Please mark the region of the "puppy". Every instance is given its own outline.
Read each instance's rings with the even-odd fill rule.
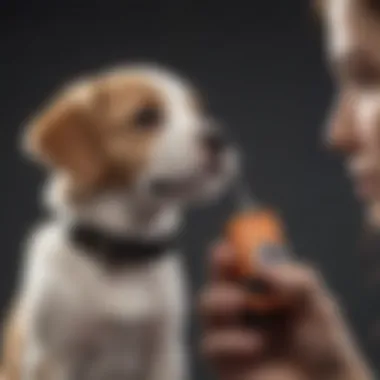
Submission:
[[[181,272],[181,258],[176,252],[175,240],[181,227],[182,213],[192,202],[212,200],[228,187],[237,170],[238,161],[236,152],[223,137],[220,128],[211,120],[191,86],[183,79],[168,71],[152,66],[121,67],[77,81],[63,89],[30,123],[25,133],[24,146],[34,159],[48,168],[49,180],[44,199],[50,211],[50,219],[33,233],[27,244],[27,256],[19,289],[5,329],[3,366],[3,378],[7,380],[80,380],[136,379],[163,380],[183,380],[187,377],[184,326],[187,304],[185,286]]]

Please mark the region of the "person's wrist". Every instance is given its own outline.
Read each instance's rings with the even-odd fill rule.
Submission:
[[[326,370],[326,368],[320,368],[312,371],[313,376],[311,378],[314,380],[375,380],[375,377],[371,373],[368,367],[362,363],[358,364],[348,363],[350,364],[345,363],[344,365]]]
[[[326,330],[332,339],[328,339],[330,348],[330,360],[326,360],[326,365],[321,367],[323,372],[322,376],[316,378],[315,380],[374,380],[374,376],[370,368],[362,354],[351,331],[346,324],[346,319],[335,298],[330,297],[328,302],[326,303],[328,311],[325,316],[326,324]]]
[[[341,369],[341,377],[336,378],[336,380],[340,379],[345,380],[375,380],[374,374],[373,374],[365,360],[361,355],[358,350],[352,350],[354,351],[347,355],[342,364]]]
[[[327,335],[330,339],[325,339],[328,343],[320,353],[316,355],[316,360],[311,362],[311,371],[314,375],[313,380],[374,380],[374,376],[371,371],[369,366],[363,356],[348,328],[337,313],[335,316],[330,319],[330,323],[328,327],[326,326]]]
[[[368,365],[354,345],[350,344],[351,345],[342,345],[342,350],[338,351],[336,356],[332,358],[331,362],[323,363],[319,368],[315,368],[315,375],[313,380],[376,380]]]

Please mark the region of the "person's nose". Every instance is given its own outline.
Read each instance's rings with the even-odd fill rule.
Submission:
[[[345,154],[353,153],[359,146],[359,137],[357,136],[355,124],[355,108],[354,99],[351,94],[342,94],[337,100],[329,117],[326,132],[324,137],[324,141],[328,148],[334,151]]]

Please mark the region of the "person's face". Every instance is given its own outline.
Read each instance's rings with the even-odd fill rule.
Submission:
[[[349,175],[352,177],[356,194],[368,205],[370,210],[375,210],[380,202],[380,14],[378,1],[366,0],[322,0],[321,8],[325,26],[324,30],[326,54],[337,86],[337,97],[334,103],[328,122],[326,133],[326,141],[331,148],[344,154]]]

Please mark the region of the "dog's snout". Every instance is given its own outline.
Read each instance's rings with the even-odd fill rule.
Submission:
[[[225,137],[221,130],[214,129],[210,131],[209,131],[204,135],[203,140],[204,145],[207,150],[212,154],[219,154],[223,151],[227,144],[226,138]]]

